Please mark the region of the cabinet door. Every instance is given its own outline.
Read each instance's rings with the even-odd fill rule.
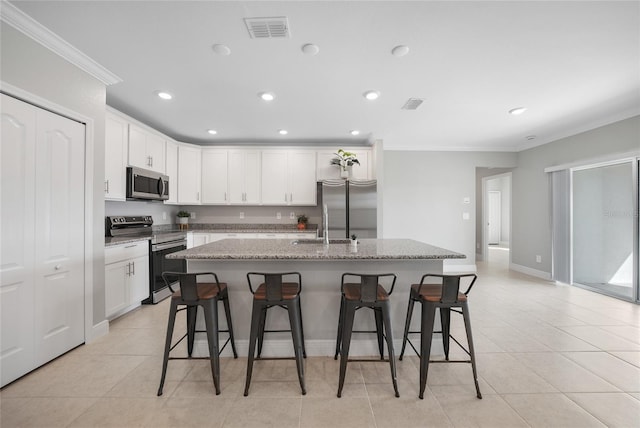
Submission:
[[[209,243],[209,234],[205,233],[193,233],[193,241],[192,246],[195,247]]]
[[[149,265],[149,256],[142,256],[131,260],[131,273],[129,277],[128,286],[129,297],[128,301],[130,305],[139,303],[150,296]]]
[[[330,179],[340,179],[340,168],[335,165],[331,165],[330,161],[338,156],[334,153],[338,150],[337,149],[334,151],[318,151],[316,154],[317,163],[316,164],[317,176],[317,180],[320,181]]]
[[[146,144],[146,132],[132,124],[129,125],[128,158],[128,165],[135,166],[146,169],[150,169],[150,160],[147,153]]]
[[[202,204],[226,204],[228,191],[227,169],[228,161],[226,150],[207,149],[203,149],[202,154]]]
[[[129,302],[129,296],[127,288],[127,284],[130,271],[130,263],[128,260],[105,265],[105,314],[107,318],[128,306]]]
[[[164,201],[165,204],[177,204],[178,200],[178,148],[177,144],[169,141],[166,141],[166,150],[165,169],[169,179],[169,199]]]
[[[126,197],[126,167],[128,124],[125,120],[107,112],[105,120],[105,199],[124,201]]]
[[[291,196],[288,185],[289,179],[289,172],[287,166],[287,152],[283,151],[262,151],[262,173],[262,203],[266,205],[287,205]]]
[[[258,151],[247,151],[245,155],[245,169],[244,167],[245,183],[244,187],[245,195],[245,203],[250,204],[261,204],[261,153]]]
[[[371,167],[370,162],[370,156],[371,152],[368,150],[360,150],[356,152],[358,160],[360,163],[360,165],[353,165],[351,169],[351,174],[350,178],[357,180],[366,180],[372,178],[370,172]]]
[[[288,205],[317,205],[317,187],[315,166],[316,162],[315,152],[309,151],[302,151],[300,152],[290,152],[288,158],[289,186],[289,192]]]
[[[228,155],[228,179],[229,201],[232,204],[240,204],[244,203],[244,153],[241,151],[230,151]]]
[[[149,169],[156,171],[160,173],[165,173],[165,140],[161,137],[154,134],[148,133],[146,139],[146,148],[147,154],[150,159]]]
[[[178,185],[178,202],[181,204],[200,204],[201,160],[201,149],[196,147],[181,145],[178,148],[178,172],[179,176]]]

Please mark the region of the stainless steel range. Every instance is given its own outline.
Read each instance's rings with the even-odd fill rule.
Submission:
[[[170,295],[171,292],[162,279],[162,273],[166,271],[177,272],[186,272],[186,260],[171,260],[164,258],[168,254],[186,249],[187,238],[186,232],[172,231],[156,231],[152,230],[153,220],[151,216],[107,216],[106,221],[106,236],[129,236],[150,237],[150,264],[149,268],[150,286],[149,298],[142,303],[157,303]]]

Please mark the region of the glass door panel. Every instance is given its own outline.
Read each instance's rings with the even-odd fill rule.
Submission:
[[[634,267],[634,244],[635,199],[634,194],[634,162],[627,162],[574,170],[572,176],[572,271],[573,283],[607,294],[629,300],[635,300]]]

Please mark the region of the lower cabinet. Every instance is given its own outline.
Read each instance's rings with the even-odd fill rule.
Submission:
[[[105,313],[107,318],[114,318],[140,305],[141,301],[149,297],[149,257],[148,240],[137,243],[105,248]]]

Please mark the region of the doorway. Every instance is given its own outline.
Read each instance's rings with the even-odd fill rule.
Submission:
[[[511,206],[511,183],[512,175],[510,171],[500,174],[487,176],[482,178],[482,220],[479,229],[481,237],[479,241],[481,248],[481,259],[495,267],[508,270],[510,263]]]

